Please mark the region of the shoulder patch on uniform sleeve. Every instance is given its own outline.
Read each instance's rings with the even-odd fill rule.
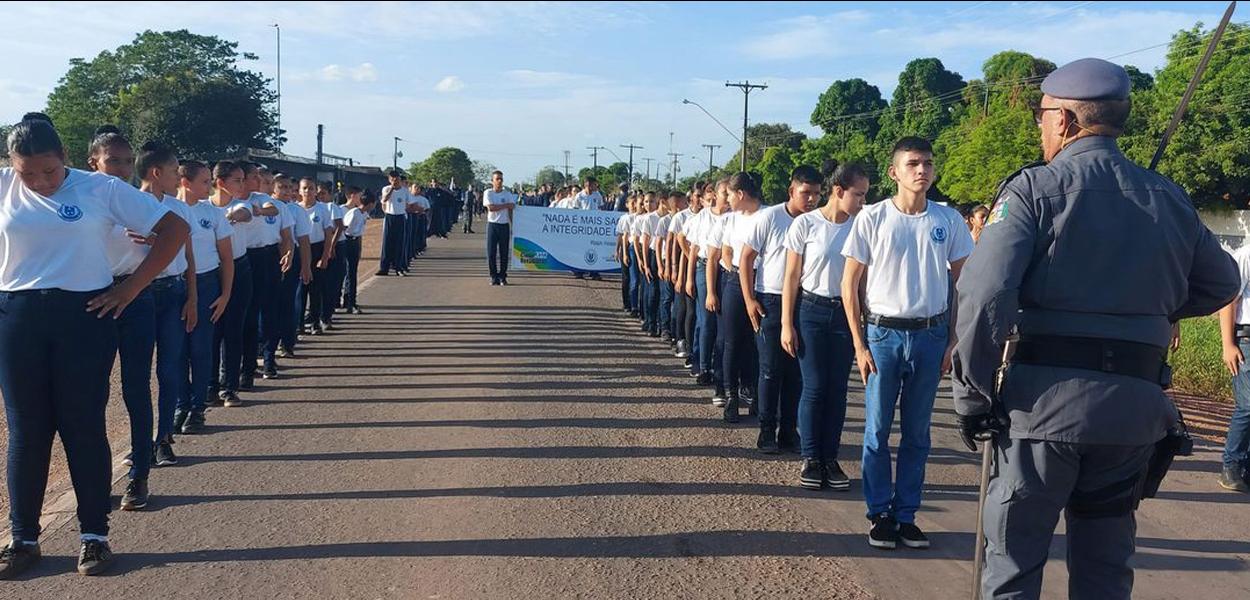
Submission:
[[[990,212],[985,226],[987,227],[1001,221],[1005,220],[1009,213],[1009,202],[1011,198],[1011,194],[1003,194],[998,199],[993,206]]]

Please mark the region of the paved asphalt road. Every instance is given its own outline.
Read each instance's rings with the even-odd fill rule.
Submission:
[[[918,522],[932,534],[932,550],[883,552],[868,548],[858,480],[849,492],[809,492],[796,487],[797,459],[756,455],[752,422],[727,427],[662,343],[640,335],[634,322],[620,313],[617,282],[581,282],[561,274],[514,273],[510,288],[491,287],[483,265],[481,235],[434,241],[409,278],[376,278],[361,297],[368,314],[340,318],[338,331],[305,341],[297,358],[283,362],[282,377],[245,396],[246,407],[211,411],[209,434],[178,437],[179,466],[153,470],[153,503],[142,513],[113,512],[112,543],[120,558],[112,575],[88,579],[73,573],[78,539],[69,498],[50,499],[43,563],[20,581],[0,585],[13,598],[966,598],[969,585],[978,457],[957,448],[948,390],[938,401],[926,497]],[[1198,455],[1179,463],[1160,500],[1147,501],[1140,514],[1137,598],[1250,598],[1248,497],[1221,492],[1214,486],[1218,449],[1203,445]],[[854,385],[842,465],[857,479],[863,404]],[[1058,534],[1047,576],[1047,597],[1065,598],[1062,536]]]

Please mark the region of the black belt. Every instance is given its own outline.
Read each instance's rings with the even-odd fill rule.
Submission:
[[[1166,348],[1141,343],[1110,339],[1057,336],[1028,336],[1021,339],[1010,362],[1029,365],[1088,370],[1137,378],[1159,385],[1166,389],[1171,386],[1171,370],[1166,362],[1167,352]]]
[[[1239,325],[1241,324],[1235,326],[1235,330],[1234,334],[1236,339],[1250,339],[1250,325]]]
[[[947,318],[946,312],[938,315],[926,318],[901,318],[889,317],[878,315],[867,315],[866,322],[873,325],[890,329],[907,330],[921,330],[944,324]]]
[[[155,278],[149,285],[151,287],[167,287],[175,283],[184,279],[184,274]],[[132,275],[116,276],[113,279],[114,284],[120,284]]]
[[[234,262],[236,266],[240,265],[240,263],[246,261],[250,261],[245,253],[244,255],[234,259]]]
[[[362,238],[364,236],[357,236],[345,235],[345,239],[348,240],[358,240]]]
[[[218,268],[214,268],[204,272],[195,274],[197,278],[211,276],[216,275],[219,271],[219,266]]]
[[[811,302],[818,305],[835,308],[842,306],[842,299],[839,297],[829,298],[802,289],[801,298],[804,301]]]
[[[278,243],[257,247],[251,247],[247,249],[247,252],[261,252],[276,251],[280,248]]]

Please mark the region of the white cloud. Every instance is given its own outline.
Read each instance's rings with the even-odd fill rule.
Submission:
[[[804,16],[778,21],[774,26],[775,31],[748,42],[743,50],[748,56],[768,60],[786,60],[824,56],[842,55],[854,48],[846,34],[863,25],[871,16],[864,10],[851,10],[824,16]]]
[[[453,93],[461,91],[465,88],[465,83],[460,77],[452,75],[454,76],[447,76],[440,80],[434,87],[434,91],[441,93]]]
[[[604,79],[592,76],[556,71],[541,71],[525,69],[509,70],[504,73],[506,79],[519,86],[537,88],[557,87],[562,88],[571,88],[602,85],[607,83]]]
[[[300,82],[315,81],[313,82],[332,83],[350,80],[354,82],[374,82],[378,80],[377,69],[373,64],[366,62],[354,67],[346,67],[336,64],[327,65],[311,72],[295,72],[287,76],[291,81]]]
[[[360,82],[374,82],[378,80],[376,67],[371,63],[365,62],[350,70],[350,76],[353,81]]]

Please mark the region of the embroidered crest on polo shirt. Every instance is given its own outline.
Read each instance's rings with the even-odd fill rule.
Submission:
[[[273,216],[266,216],[265,218],[265,222],[270,225],[276,224],[277,222],[277,217]]]
[[[199,220],[200,227],[207,230],[212,228],[212,223],[209,219],[203,218]]]
[[[58,216],[64,221],[69,222],[74,222],[80,220],[83,215],[82,209],[74,205],[62,204],[57,211]]]
[[[933,229],[931,233],[931,239],[936,243],[940,244],[945,242],[947,238],[947,233],[945,227],[938,226]]]
[[[321,222],[320,221],[319,215],[314,215],[312,218],[312,222],[317,223]]]

